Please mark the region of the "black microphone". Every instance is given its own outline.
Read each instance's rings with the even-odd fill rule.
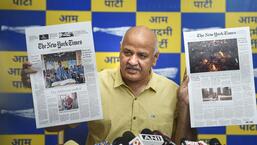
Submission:
[[[126,143],[126,145],[129,145],[129,142],[135,138],[135,135],[130,131],[125,131],[122,135],[122,136],[124,139]]]
[[[126,139],[125,141],[124,137],[117,137],[112,143],[112,145],[125,145],[126,143]]]
[[[209,144],[212,145],[221,145],[221,144],[217,138],[212,138],[211,140],[210,138]]]
[[[141,133],[142,134],[153,134],[153,133],[150,129],[146,128],[142,130]]]
[[[112,143],[112,145],[129,145],[129,143],[133,138],[134,140],[135,136],[132,132],[128,131],[125,131],[122,135],[121,137],[117,137]]]
[[[163,145],[176,145],[171,139],[171,138],[165,135],[159,131],[158,130],[154,130],[153,133],[154,135],[158,135],[162,136],[162,137],[164,141]]]

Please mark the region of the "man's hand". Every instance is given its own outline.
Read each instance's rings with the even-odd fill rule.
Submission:
[[[30,89],[31,85],[30,78],[30,74],[35,73],[38,71],[34,70],[30,67],[33,65],[29,62],[24,62],[26,63],[23,63],[22,67],[21,76],[21,80],[23,84],[25,87],[29,87]]]
[[[68,125],[61,125],[59,126],[49,127],[45,128],[46,131],[51,132],[58,132],[63,130],[69,127]]]
[[[176,144],[180,144],[181,140],[184,138],[188,139],[189,140],[196,140],[197,138],[197,134],[196,129],[190,127],[190,120],[189,103],[188,86],[189,80],[188,76],[186,74],[186,69],[185,71],[183,79],[183,80],[179,88],[177,93],[178,99],[177,106],[178,116],[176,122],[177,120],[177,124],[175,134],[175,140]]]
[[[79,126],[81,124],[79,123],[75,123],[73,124],[63,125],[50,127],[44,128],[47,130],[45,131],[52,132],[56,132],[61,131],[67,128],[75,128]]]
[[[178,91],[178,100],[179,102],[185,104],[183,105],[187,105],[189,104],[189,100],[188,89],[189,78],[186,73],[186,69],[185,71],[182,83],[179,88]]]

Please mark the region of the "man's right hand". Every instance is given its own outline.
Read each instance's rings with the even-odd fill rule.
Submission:
[[[34,70],[30,67],[33,65],[29,62],[24,62],[26,63],[23,63],[22,67],[21,76],[21,80],[24,86],[27,87],[31,88],[30,75],[30,74],[35,73],[38,71]]]
[[[56,126],[44,128],[47,130],[45,131],[52,132],[58,132],[63,130],[67,128],[75,128],[79,126],[81,124],[79,123],[73,123],[75,124],[71,124]]]

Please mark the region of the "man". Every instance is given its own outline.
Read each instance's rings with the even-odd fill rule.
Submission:
[[[56,70],[56,80],[59,81],[64,80],[68,78],[67,73],[62,65],[61,61],[58,61],[58,68]]]
[[[91,121],[88,122],[89,131],[87,140],[87,144],[90,145],[106,140],[111,142],[125,131],[131,131],[136,135],[140,133],[144,128],[148,128],[152,130],[158,130],[163,133],[174,138],[177,144],[180,144],[180,139],[185,138],[192,140],[196,138],[195,130],[190,128],[188,94],[187,89],[188,79],[185,78],[180,88],[173,82],[164,77],[158,75],[152,72],[152,67],[156,64],[159,54],[157,47],[157,39],[155,34],[151,30],[144,26],[136,26],[128,30],[122,40],[120,52],[120,67],[116,69],[106,70],[99,73],[100,88],[101,94],[104,119],[103,120]],[[24,66],[27,68],[28,64]],[[175,111],[177,107],[177,112]]]

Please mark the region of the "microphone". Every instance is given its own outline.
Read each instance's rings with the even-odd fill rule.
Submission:
[[[113,142],[112,145],[129,145],[129,143],[135,136],[132,132],[128,131],[125,131],[122,135],[121,137],[117,137]]]
[[[171,138],[165,135],[159,131],[158,130],[154,130],[153,133],[154,135],[158,135],[162,136],[162,137],[164,141],[163,145],[176,145],[171,139]]]
[[[117,137],[112,143],[112,145],[124,145],[128,143],[127,141],[126,143],[126,139],[123,137]]]
[[[198,142],[194,141],[189,141],[185,139],[182,139],[181,141],[181,145],[207,145],[205,142],[201,141],[196,141]]]
[[[209,145],[221,145],[221,144],[217,138],[212,138],[211,140],[210,138]]]
[[[122,135],[125,140],[126,140],[126,141],[128,145],[130,141],[135,138],[135,136],[131,131],[127,131],[122,134]]]
[[[150,129],[146,128],[142,130],[141,133],[142,134],[153,134],[153,133]]]
[[[135,136],[132,132],[128,131],[126,131],[121,135],[123,136],[118,137],[115,139],[114,140],[112,143],[113,144],[111,144],[107,141],[103,141],[99,143],[94,144],[96,145],[129,145],[129,143]]]

